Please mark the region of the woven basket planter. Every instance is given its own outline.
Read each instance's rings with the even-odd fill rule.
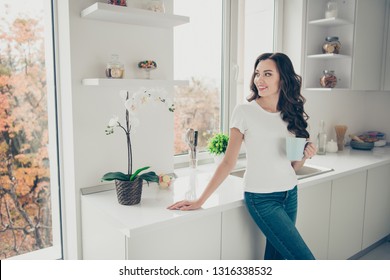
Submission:
[[[142,179],[138,177],[133,181],[125,181],[115,180],[116,191],[119,204],[124,205],[135,205],[140,203],[142,192],[142,184],[143,180]]]

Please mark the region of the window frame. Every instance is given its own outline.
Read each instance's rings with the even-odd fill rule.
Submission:
[[[230,0],[224,0],[222,10],[223,14],[222,19],[222,39],[222,74],[221,97],[221,126],[220,128],[222,132],[229,134],[229,128],[230,118],[237,103],[236,98],[237,91],[236,89],[237,75],[239,70],[237,64],[238,50],[236,42],[238,39],[238,26],[239,14],[238,1]],[[274,0],[274,31],[273,29],[274,35],[273,47],[274,51],[278,51],[282,49],[283,4],[284,0]],[[174,155],[174,169],[188,167],[188,154],[183,154],[181,155]],[[211,155],[207,152],[199,152],[197,156],[199,165],[213,162]],[[241,149],[239,156],[240,158],[245,157],[245,150]]]
[[[48,120],[49,142],[55,144],[48,147],[50,163],[49,165],[50,171],[50,186],[52,205],[51,211],[53,244],[52,246],[7,258],[7,260],[46,260],[63,259],[63,248],[62,213],[61,208],[62,202],[61,198],[60,153],[58,111],[57,73],[58,57],[57,59],[58,47],[55,35],[55,31],[58,25],[56,13],[57,9],[57,0],[43,0],[44,15],[43,20],[47,28],[45,28],[45,62],[47,85],[47,98],[48,110],[47,108]]]

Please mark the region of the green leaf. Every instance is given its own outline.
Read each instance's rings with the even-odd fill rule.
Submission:
[[[149,166],[145,166],[147,167],[140,168],[133,173],[130,178],[130,181],[134,181],[138,174],[143,171],[151,167]]]
[[[140,175],[139,177],[144,180],[148,182],[154,182],[158,183],[159,182],[159,178],[157,174],[155,172],[151,171]]]
[[[130,176],[121,172],[108,172],[110,173],[106,173],[102,178],[101,181],[111,181],[115,180],[128,181],[130,180]]]

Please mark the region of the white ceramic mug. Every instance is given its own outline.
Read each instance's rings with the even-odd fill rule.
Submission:
[[[294,161],[302,160],[305,146],[309,142],[304,138],[300,138],[289,136],[287,137],[286,138],[286,151],[287,157],[289,160]]]

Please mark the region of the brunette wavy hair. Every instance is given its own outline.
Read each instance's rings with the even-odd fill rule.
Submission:
[[[297,137],[308,138],[310,135],[306,128],[308,127],[307,121],[309,117],[304,110],[304,104],[306,100],[301,94],[302,77],[295,73],[292,63],[288,56],[282,53],[264,53],[257,57],[254,66],[254,70],[250,84],[251,95],[247,99],[249,102],[261,97],[255,84],[254,85],[255,71],[260,61],[271,59],[276,63],[280,76],[280,82],[279,86],[280,92],[277,108],[280,111],[281,117],[284,121],[288,123],[287,129]]]

